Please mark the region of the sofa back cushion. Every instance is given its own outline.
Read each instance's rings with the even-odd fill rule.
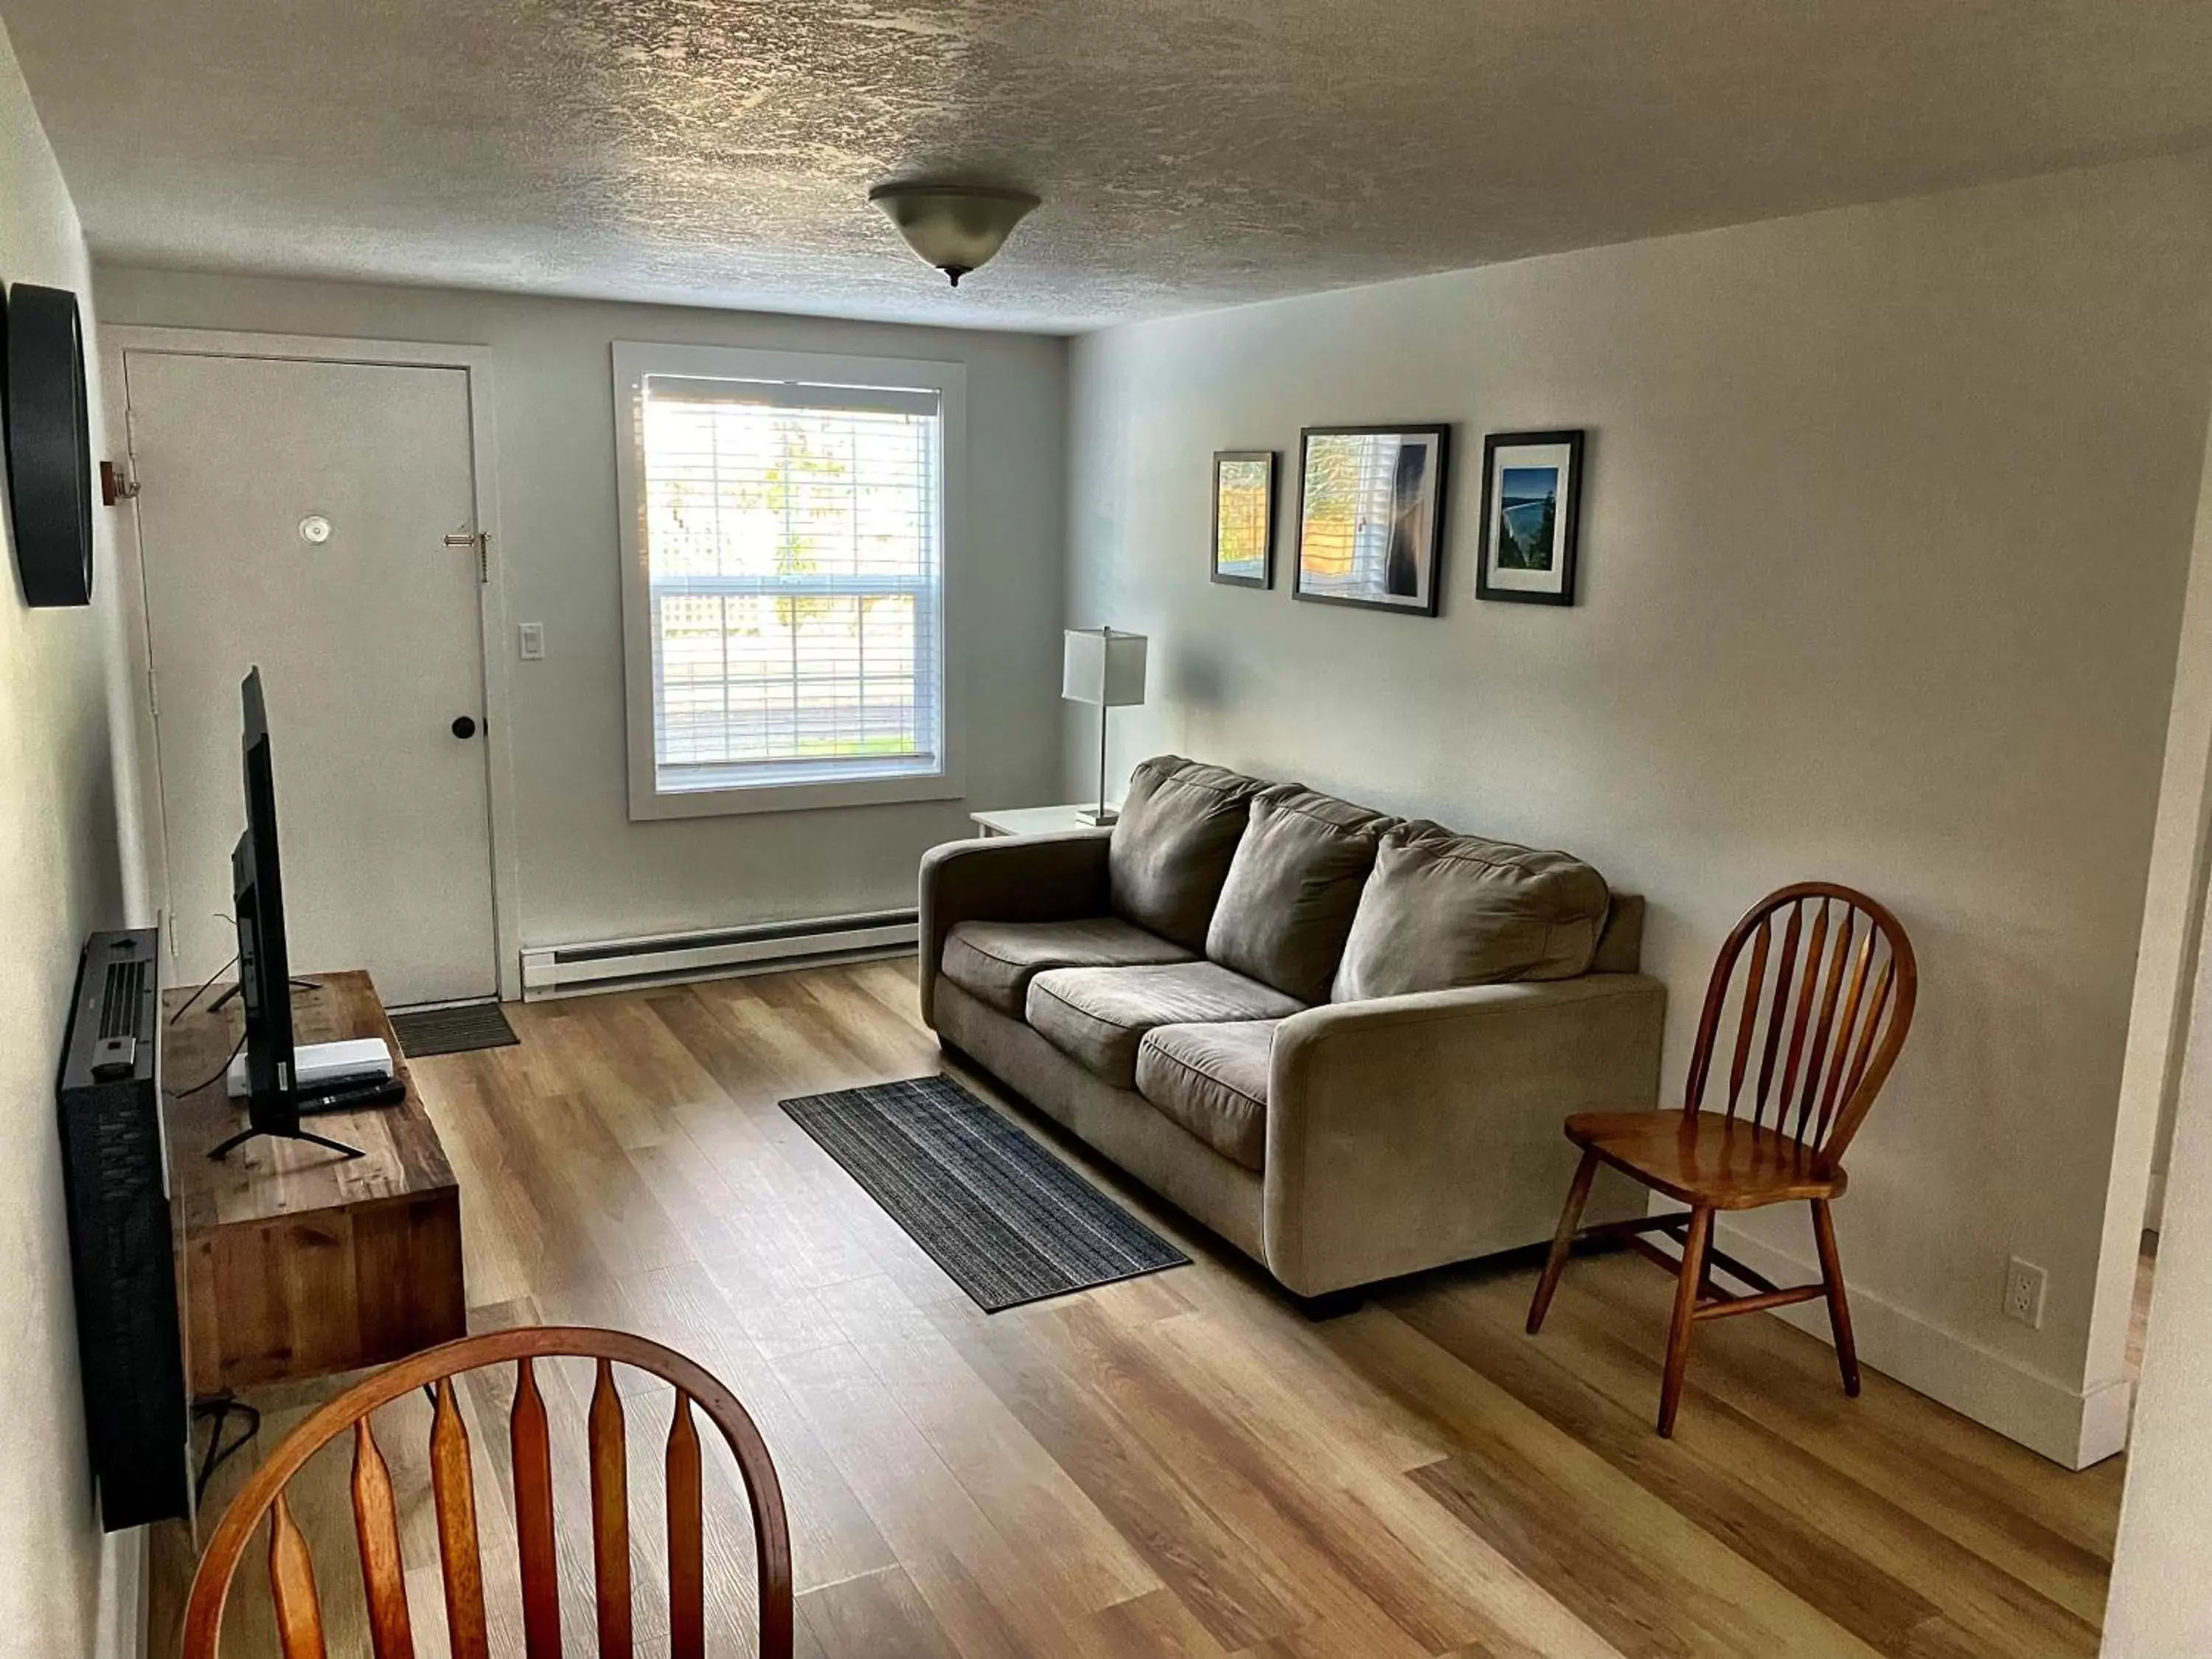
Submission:
[[[1605,880],[1593,868],[1564,853],[1535,850],[1451,832],[1428,822],[1391,827],[1382,837],[1374,872],[1361,895],[1330,995],[1337,1002],[1484,983],[1568,978],[1589,970],[1610,900]]]
[[[1206,953],[1211,959],[1308,1003],[1327,998],[1383,831],[1395,819],[1291,783],[1266,788],[1251,799],[1249,823],[1239,840],[1206,935]]]
[[[1233,772],[1174,757],[1144,761],[1134,769],[1109,848],[1109,890],[1115,913],[1191,951],[1200,951],[1227,872],[1246,825],[1250,799],[1264,786]]]

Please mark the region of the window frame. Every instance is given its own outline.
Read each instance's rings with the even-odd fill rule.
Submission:
[[[633,822],[963,799],[963,795],[964,690],[956,635],[965,518],[966,447],[965,366],[956,362],[744,348],[617,341],[612,343],[617,478],[623,588],[629,815]],[[939,691],[942,738],[937,769],[874,778],[761,782],[681,791],[659,789],[654,734],[653,616],[646,521],[641,416],[646,380],[653,376],[931,392],[939,399]]]

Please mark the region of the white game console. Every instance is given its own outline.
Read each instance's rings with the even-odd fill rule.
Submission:
[[[337,1084],[392,1077],[394,1068],[389,1045],[381,1038],[372,1037],[317,1044],[297,1045],[295,1051],[295,1091],[304,1092]],[[230,1061],[226,1078],[227,1093],[233,1097],[244,1097],[248,1092],[246,1058],[242,1054]]]

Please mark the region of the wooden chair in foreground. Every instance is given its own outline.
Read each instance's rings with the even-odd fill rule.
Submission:
[[[435,1389],[429,1460],[447,1620],[454,1659],[488,1659],[489,1642],[469,1445],[452,1382],[457,1375],[512,1361],[517,1371],[509,1424],[526,1654],[534,1659],[562,1653],[549,1417],[533,1372],[533,1360],[569,1356],[597,1360],[597,1378],[587,1419],[599,1655],[632,1653],[631,1564],[623,1408],[612,1376],[617,1363],[648,1372],[674,1385],[675,1403],[665,1452],[670,1651],[674,1659],[700,1659],[705,1651],[702,1448],[690,1408],[696,1401],[736,1455],[750,1504],[757,1546],[762,1659],[791,1659],[793,1640],[792,1583],[786,1513],[772,1461],[750,1418],[730,1390],[690,1358],[640,1336],[591,1328],[531,1327],[464,1338],[406,1358],[351,1388],[302,1421],[249,1479],[216,1527],[193,1579],[185,1619],[184,1659],[215,1659],[227,1595],[244,1551],[267,1513],[271,1595],[284,1659],[324,1659],[324,1622],[307,1546],[286,1504],[284,1487],[314,1452],[350,1429],[354,1443],[352,1502],[374,1659],[412,1659],[416,1652],[404,1590],[393,1485],[368,1423],[373,1410],[421,1388]]]
[[[1699,1020],[1682,1110],[1579,1114],[1566,1120],[1565,1135],[1583,1151],[1528,1319],[1528,1334],[1538,1334],[1577,1234],[1577,1223],[1601,1163],[1690,1207],[1683,1212],[1592,1227],[1581,1239],[1620,1239],[1678,1277],[1657,1422],[1659,1435],[1672,1436],[1696,1322],[1826,1297],[1845,1393],[1856,1396],[1860,1380],[1830,1206],[1847,1185],[1841,1159],[1887,1077],[1912,1021],[1917,972],[1911,943],[1893,915],[1877,902],[1844,886],[1809,882],[1784,888],[1759,902],[1729,933],[1715,964]],[[1801,1200],[1809,1202],[1822,1280],[1784,1289],[1711,1246],[1713,1214]],[[1748,945],[1723,1113],[1702,1110],[1716,1042]],[[1716,1267],[1753,1288],[1748,1294],[1723,1294],[1713,1287]],[[1665,1231],[1681,1247],[1678,1261],[1642,1235]],[[1756,1073],[1747,1102],[1744,1090],[1756,1050]]]

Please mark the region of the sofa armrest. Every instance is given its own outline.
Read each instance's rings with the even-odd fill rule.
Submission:
[[[1564,981],[1487,986],[1322,1006],[1282,1021],[1272,1048],[1264,1175],[1263,1231],[1267,1266],[1294,1292],[1315,1295],[1549,1239],[1577,1159],[1562,1133],[1563,1119],[1579,1109],[1648,1108],[1656,1104],[1665,1001],[1664,985],[1642,975],[1606,973]],[[1635,1195],[1625,1185],[1593,1194],[1592,1220],[1632,1212]]]
[[[1108,852],[1112,830],[1103,828],[1033,836],[986,838],[943,843],[927,851],[921,860],[918,884],[919,957],[918,984],[921,1018],[933,1029],[933,993],[945,936],[963,921],[1042,921],[1072,920],[1106,914],[1109,904]]]

